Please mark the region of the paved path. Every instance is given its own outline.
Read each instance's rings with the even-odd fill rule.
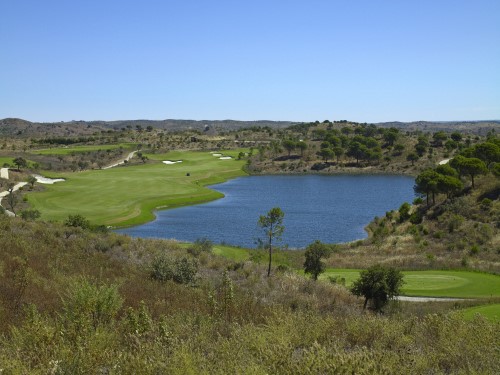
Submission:
[[[28,184],[26,183],[28,182],[20,182],[13,187],[13,191],[17,191],[18,190],[22,187]],[[0,192],[0,204],[1,206],[1,202],[4,197],[10,194],[9,191],[3,191],[5,192]],[[12,217],[16,216],[14,213],[4,208],[5,210],[5,214]]]
[[[0,178],[7,179],[9,179],[9,168],[1,168],[0,171]]]
[[[469,299],[455,298],[449,298],[429,297],[417,297],[403,296],[399,296],[395,298],[400,301],[417,302],[445,302],[462,301],[466,301]]]
[[[101,168],[104,169],[109,169],[125,163],[125,161],[128,161],[134,157],[135,153],[137,153],[137,151],[132,151],[134,152],[129,153],[127,157],[123,160],[108,166]]]

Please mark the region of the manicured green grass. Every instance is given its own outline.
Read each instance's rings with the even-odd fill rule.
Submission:
[[[402,290],[404,295],[413,296],[444,297],[469,298],[479,298],[500,297],[500,276],[482,273],[462,271],[442,271],[431,270],[427,271],[403,271],[405,283]],[[329,269],[319,277],[326,280],[328,276],[337,276],[346,280],[346,286],[350,286],[359,276],[359,270],[345,269]]]
[[[81,214],[95,224],[118,226],[137,225],[154,219],[153,209],[158,208],[170,208],[178,206],[199,203],[221,198],[222,194],[204,186],[227,181],[227,179],[245,175],[242,170],[245,160],[221,160],[207,152],[172,152],[163,155],[155,154],[147,155],[151,160],[147,164],[119,167],[109,169],[60,174],[67,181],[52,185],[47,185],[44,192],[28,194],[28,199],[32,206],[40,211],[45,220],[63,220],[70,214]],[[183,160],[182,163],[170,165],[163,164],[159,160]],[[241,149],[227,154],[237,154]]]
[[[471,298],[483,298],[496,297],[500,296],[500,276],[476,272],[458,271],[409,271],[405,273],[405,279],[407,283],[403,289],[407,295],[424,296],[441,296]]]
[[[213,245],[212,253],[234,261],[238,261],[239,262],[248,260],[250,257],[250,252],[251,250],[243,248],[225,245]],[[187,249],[194,244],[187,242],[182,242],[178,244],[183,248]]]
[[[248,249],[222,245],[215,245],[213,249],[213,253],[238,262],[244,261],[250,259],[250,254]]]
[[[91,151],[106,150],[110,150],[117,149],[121,147],[125,149],[130,149],[136,146],[135,144],[131,143],[122,143],[118,144],[114,144],[94,145],[87,145],[64,147],[58,147],[45,149],[35,150],[31,151],[31,153],[43,155],[67,155],[73,153],[81,153]]]
[[[466,319],[471,319],[477,314],[482,315],[489,320],[492,321],[500,322],[500,305],[499,303],[493,304],[478,306],[473,307],[462,310],[463,314]]]
[[[10,165],[12,169],[13,168],[17,168],[16,167],[13,162],[14,158],[15,157],[0,157],[0,167],[4,167],[3,166],[5,163]],[[30,167],[33,163],[33,162],[34,161],[28,160],[27,161]]]
[[[0,157],[0,167],[4,167],[2,166],[6,163],[12,165],[13,165],[13,158],[11,157]]]

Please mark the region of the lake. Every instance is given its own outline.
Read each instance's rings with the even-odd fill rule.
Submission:
[[[415,196],[413,190],[414,178],[406,176],[384,175],[316,175],[280,176],[251,176],[238,178],[210,187],[223,193],[226,197],[208,203],[160,211],[156,212],[157,219],[147,224],[116,231],[135,237],[166,238],[192,242],[199,238],[208,238],[214,242],[253,248],[257,247],[259,238],[264,240],[264,232],[257,224],[260,215],[265,215],[272,207],[279,207],[283,210],[285,231],[280,244],[287,245],[291,248],[302,248],[316,240],[328,243],[338,243],[347,242],[368,237],[364,227],[376,216],[383,216],[388,211],[396,209],[404,202],[412,202]]]

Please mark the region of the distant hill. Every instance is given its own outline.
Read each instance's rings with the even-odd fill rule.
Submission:
[[[70,122],[48,123],[37,123],[15,118],[7,118],[0,120],[0,137],[30,137],[53,136],[69,137],[74,136],[82,136],[91,135],[97,131],[108,130],[103,126],[96,125],[92,122]]]
[[[285,128],[292,125],[297,124],[297,122],[285,121],[271,121],[267,120],[251,121],[223,120],[177,120],[173,119],[159,120],[130,120],[108,121],[78,121],[47,123],[30,122],[26,120],[15,118],[5,118],[0,121],[0,136],[8,137],[57,136],[69,136],[90,135],[98,131],[117,130],[130,128],[135,129],[139,126],[145,129],[149,126],[159,129],[163,129],[169,131],[198,130],[203,131],[207,126],[211,129],[222,131],[223,130],[234,130],[251,127],[258,127]]]
[[[436,131],[457,131],[474,134],[483,135],[487,134],[491,130],[500,130],[500,120],[484,120],[480,121],[445,121],[441,122],[437,121],[426,121],[404,122],[397,122],[399,121],[389,122],[375,123],[376,126],[387,128],[392,127],[398,128],[404,130],[413,131],[418,130],[435,132]]]
[[[254,121],[222,120],[178,120],[174,119],[158,120],[130,120],[108,121],[78,121],[45,123],[33,122],[16,118],[6,118],[0,120],[0,137],[36,137],[47,136],[51,137],[58,136],[64,137],[92,135],[96,132],[141,127],[145,130],[148,126],[169,131],[197,130],[202,131],[207,127],[214,131],[235,130],[252,127],[268,127],[276,129],[285,128],[301,122],[264,120]],[[475,134],[484,135],[492,129],[500,131],[500,120],[487,120],[485,121],[462,121],[440,122],[425,121],[409,122],[389,122],[375,123],[374,125],[381,127],[394,127],[404,130],[413,131],[418,130],[434,132],[439,131],[457,131]]]

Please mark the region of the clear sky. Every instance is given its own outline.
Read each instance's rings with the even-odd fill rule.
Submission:
[[[229,1],[109,0],[0,0],[0,118],[18,117],[33,121],[104,120],[131,119],[214,119],[315,121],[347,119],[362,122],[430,120],[467,120],[500,119],[500,1],[466,0],[368,0],[364,1],[326,0],[233,0]]]

